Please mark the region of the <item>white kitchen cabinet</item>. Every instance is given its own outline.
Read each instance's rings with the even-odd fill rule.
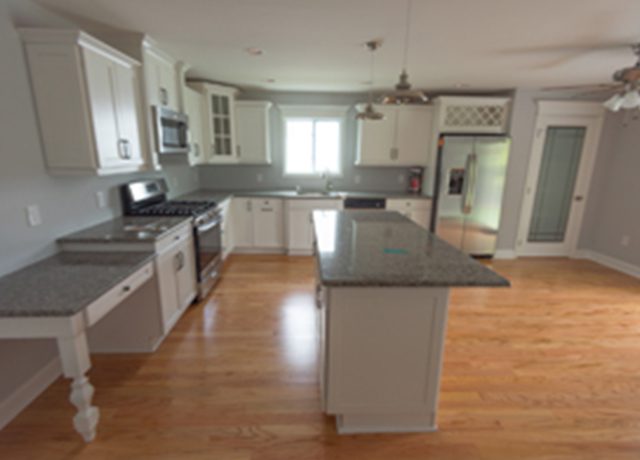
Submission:
[[[197,293],[197,285],[193,237],[191,231],[191,226],[185,226],[179,231],[167,236],[168,242],[158,242],[159,246],[164,246],[156,258],[156,268],[163,316],[164,332],[168,333],[188,306],[191,304]]]
[[[184,88],[184,99],[185,111],[188,116],[189,132],[189,141],[190,147],[188,157],[189,165],[195,165],[202,164],[205,162],[202,120],[203,107],[204,103],[204,96],[191,88]]]
[[[143,138],[143,149],[148,169],[155,170],[161,169],[160,159],[164,158],[158,154],[157,149],[154,112],[153,107],[162,107],[177,111],[183,111],[183,105],[177,61],[161,48],[155,40],[147,35],[138,33],[122,32],[99,31],[99,37],[122,52],[136,59],[142,63],[140,71],[140,91],[143,96],[143,114],[144,122],[142,126]]]
[[[220,211],[222,218],[222,233],[221,237],[222,243],[222,257],[224,261],[233,250],[235,243],[234,226],[234,214],[232,210],[232,199],[228,199],[219,204]]]
[[[267,101],[235,101],[236,153],[239,163],[244,164],[270,164],[271,160],[269,114],[271,103]]]
[[[427,199],[387,199],[386,204],[386,210],[391,211],[397,211],[410,219],[422,227],[428,230],[430,225],[431,211],[431,200]]]
[[[126,55],[81,31],[48,29],[22,29],[21,33],[25,44],[47,165],[52,173],[93,174],[99,175],[134,172],[144,169],[140,132],[142,123],[140,94],[137,70],[139,63]]]
[[[432,148],[432,135],[433,109],[428,106],[391,106],[379,105],[375,108],[386,116],[383,120],[358,120],[358,151],[356,164],[364,166],[427,166]]]
[[[235,247],[240,249],[243,248],[251,248],[254,246],[253,233],[254,229],[253,220],[253,206],[251,198],[233,198],[232,202],[233,222],[233,238]]]
[[[312,214],[314,210],[342,209],[342,200],[336,199],[313,200],[299,199],[292,200],[287,200],[286,207],[287,237],[287,252],[291,255],[309,255],[313,253],[313,235]]]
[[[146,38],[143,44],[143,57],[145,76],[145,82],[147,97],[147,104],[150,106],[156,106],[165,107],[175,111],[180,111],[180,107],[178,93],[178,82],[176,65],[176,61],[169,55],[162,50],[153,42]]]
[[[282,199],[266,198],[233,198],[232,204],[233,214],[233,234],[234,248],[241,252],[280,252],[284,247],[284,207]]]
[[[252,199],[253,215],[253,229],[254,247],[260,248],[281,249],[284,247],[284,225],[283,202],[281,199],[275,199],[270,198],[266,199]]]
[[[235,95],[237,91],[235,88],[207,83],[198,82],[189,84],[196,90],[205,95],[205,108],[203,116],[203,132],[206,145],[206,154],[209,163],[238,163],[236,143],[235,120]]]

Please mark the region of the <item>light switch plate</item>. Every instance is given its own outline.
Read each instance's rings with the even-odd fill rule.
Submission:
[[[26,211],[28,225],[32,227],[38,226],[42,224],[42,220],[40,211],[39,206],[34,204],[27,206]]]
[[[263,180],[263,174],[261,173],[257,173],[256,175],[256,179],[258,183],[261,183]]]
[[[355,184],[360,184],[361,182],[361,176],[358,174],[357,173],[354,177],[354,180]]]

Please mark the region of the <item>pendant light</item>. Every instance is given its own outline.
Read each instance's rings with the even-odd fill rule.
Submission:
[[[380,40],[370,40],[365,45],[371,53],[370,68],[369,95],[367,104],[364,111],[357,113],[356,118],[358,120],[383,120],[385,115],[375,110],[373,106],[373,88],[374,80],[373,82],[374,66],[374,52],[380,47],[382,43]]]
[[[422,91],[412,90],[407,71],[408,55],[412,4],[412,0],[407,0],[404,47],[403,56],[403,68],[400,74],[399,79],[394,91],[383,96],[381,100],[382,104],[423,104],[428,102],[428,98]]]

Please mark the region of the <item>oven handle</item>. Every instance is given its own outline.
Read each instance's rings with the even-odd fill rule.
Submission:
[[[201,225],[197,225],[196,230],[200,233],[205,232],[211,229],[216,226],[221,224],[222,220],[222,218],[221,217],[217,217],[208,223]]]

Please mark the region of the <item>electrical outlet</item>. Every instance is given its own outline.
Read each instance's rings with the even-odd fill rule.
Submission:
[[[26,211],[27,219],[29,226],[33,227],[38,226],[42,224],[42,220],[40,210],[37,204],[27,206]]]
[[[360,184],[361,182],[361,176],[358,174],[357,173],[354,177],[354,180],[355,184]]]
[[[630,244],[631,240],[629,235],[623,235],[621,239],[621,245],[625,247],[628,247]]]
[[[179,182],[177,177],[172,177],[170,180],[171,186],[173,189],[177,189],[179,186]]]
[[[405,178],[404,174],[399,174],[398,177],[398,183],[403,184],[405,182]]]
[[[96,191],[95,193],[96,203],[97,207],[101,209],[106,207],[107,205],[107,196],[105,192],[106,191]]]
[[[258,183],[262,183],[263,181],[263,174],[261,173],[257,173],[256,175],[256,179]]]

